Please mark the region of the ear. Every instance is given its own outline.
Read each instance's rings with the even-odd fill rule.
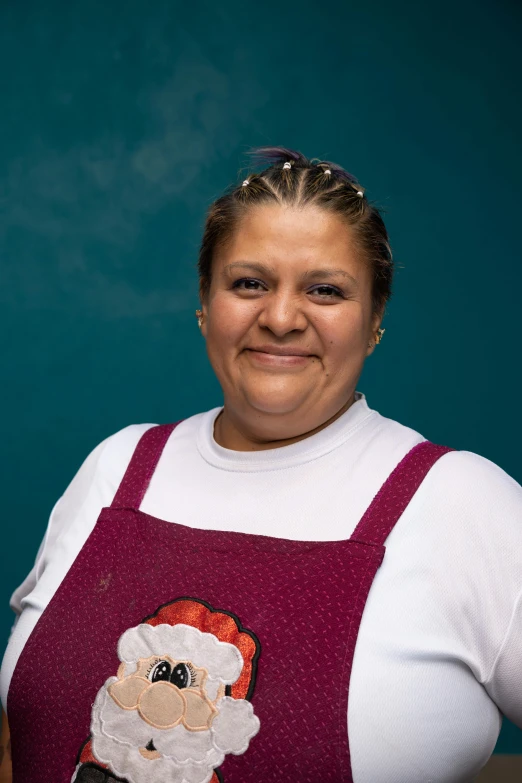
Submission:
[[[209,296],[208,287],[204,287],[200,280],[199,292],[200,304],[200,308],[199,308],[202,312],[202,324],[200,330],[203,337],[206,338],[207,334],[208,307],[209,301]]]
[[[376,345],[374,341],[375,340],[375,336],[382,322],[384,315],[384,310],[380,310],[373,313],[371,320],[371,331],[369,339],[372,343],[371,348],[369,344],[366,352],[366,356],[371,355],[374,351]]]

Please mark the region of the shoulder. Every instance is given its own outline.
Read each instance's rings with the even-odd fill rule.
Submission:
[[[458,517],[467,532],[466,519],[475,529],[482,519],[485,523],[495,520],[507,531],[509,527],[518,535],[522,535],[522,486],[501,467],[485,457],[467,450],[452,450],[438,459],[426,476],[414,500],[414,505],[418,510],[422,506],[431,517],[430,510],[446,519],[453,520]],[[396,421],[378,414],[373,418],[375,432],[365,433],[371,448],[391,457],[395,465],[417,444],[425,440],[420,433]]]
[[[95,449],[98,453],[94,468],[97,478],[101,480],[107,485],[108,489],[112,489],[114,494],[124,474],[130,460],[142,436],[150,429],[158,425],[152,423],[130,424],[108,437]],[[87,459],[92,458],[93,452]]]
[[[452,450],[437,460],[422,483],[419,493],[419,501],[434,505],[440,510],[460,512],[464,515],[472,514],[476,517],[510,515],[510,518],[522,516],[522,486],[498,465],[485,457],[467,450]],[[395,466],[416,445],[426,439],[423,435],[393,419],[384,416],[372,410],[373,417],[364,433],[368,447],[380,455],[384,454],[390,457],[391,461]]]
[[[68,494],[74,494],[74,504],[78,506],[79,496],[91,491],[106,504],[110,503],[122,479],[131,458],[142,436],[150,429],[159,426],[155,423],[142,423],[129,425],[117,431],[98,444],[88,455],[70,484],[60,502],[63,509],[63,502]],[[209,415],[212,411],[194,415],[181,421],[176,428],[174,440],[190,441],[194,440],[202,419]]]
[[[114,433],[99,443],[87,456],[60,498],[53,510],[47,535],[47,546],[51,545],[54,539],[58,538],[63,531],[70,527],[74,520],[79,516],[95,517],[102,507],[110,504],[125,472],[127,466],[140,439],[145,432],[155,425],[151,423],[130,425]]]
[[[425,543],[445,561],[454,559],[453,567],[462,573],[469,572],[473,581],[481,579],[488,581],[490,591],[504,592],[504,599],[509,602],[521,588],[520,555],[522,548],[522,487],[500,467],[486,458],[468,451],[453,451],[442,456],[430,470],[412,502],[416,517],[424,521],[422,526]]]
[[[65,491],[60,501],[63,511],[64,503],[69,496],[74,496],[74,503],[75,507],[88,494],[94,484],[102,484],[104,489],[103,495],[114,494],[125,472],[127,466],[140,439],[145,432],[155,425],[151,423],[130,425],[114,433],[99,443],[87,456]]]
[[[42,575],[52,562],[59,563],[61,568],[66,563],[71,563],[92,529],[102,507],[110,504],[134,450],[141,437],[154,424],[139,424],[125,427],[102,441],[88,454],[52,510],[33,568],[22,584],[14,592],[11,599],[11,605],[15,612],[20,613],[24,606],[24,602],[39,582]]]
[[[467,451],[451,451],[440,458],[431,470],[433,486],[451,502],[464,502],[498,511],[506,510],[506,505],[514,504],[521,513],[522,489],[519,483],[499,466],[488,459],[475,453]]]

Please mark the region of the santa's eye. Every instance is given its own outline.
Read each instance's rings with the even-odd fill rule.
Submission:
[[[169,662],[165,660],[161,660],[153,667],[149,674],[149,678],[153,683],[162,680],[169,681],[172,672],[172,668]]]
[[[187,664],[183,663],[178,663],[174,668],[170,677],[170,682],[176,686],[180,689],[187,688],[191,681],[191,675]]]

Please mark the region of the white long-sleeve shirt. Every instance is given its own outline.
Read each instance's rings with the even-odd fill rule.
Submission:
[[[386,554],[374,580],[362,618],[352,670],[348,706],[348,726],[354,783],[456,783],[472,780],[490,756],[500,731],[501,712],[522,728],[522,488],[495,464],[473,453],[462,451],[446,454],[435,464],[386,541]],[[335,540],[349,538],[380,486],[409,450],[424,439],[420,434],[370,409],[363,394],[338,420],[313,436],[286,447],[258,452],[236,452],[222,448],[213,439],[213,425],[220,408],[193,416],[178,426],[168,441],[141,507],[148,515],[198,528],[234,531],[299,540]],[[131,425],[100,443],[90,454],[54,508],[34,568],[12,597],[12,606],[20,616],[13,631],[0,672],[0,695],[5,708],[12,672],[27,639],[94,526],[101,508],[110,504],[138,440],[152,424]]]

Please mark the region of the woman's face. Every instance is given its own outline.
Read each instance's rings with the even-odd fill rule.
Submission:
[[[369,345],[380,322],[379,316],[372,314],[371,273],[354,244],[350,229],[336,215],[312,206],[299,209],[274,205],[265,205],[251,209],[241,221],[230,242],[215,255],[210,288],[202,303],[203,315],[202,330],[211,364],[223,389],[226,413],[236,426],[256,439],[277,440],[295,438],[324,424],[351,402],[365,359],[373,350]]]

